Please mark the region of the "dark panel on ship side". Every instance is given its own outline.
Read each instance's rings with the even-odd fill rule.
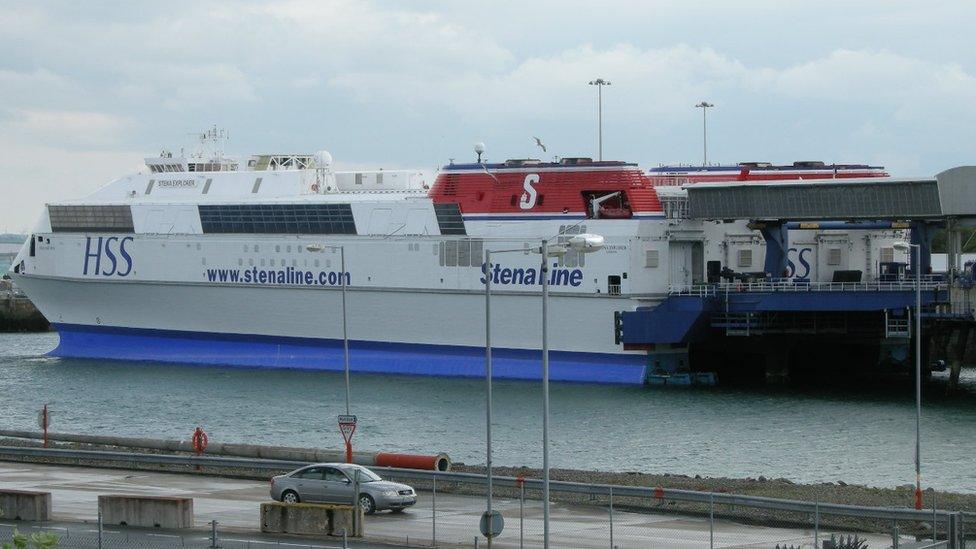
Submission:
[[[780,219],[803,220],[893,219],[926,218],[941,215],[939,192],[935,180],[923,180],[904,181],[860,181],[840,180],[832,182],[805,181],[801,183],[750,184],[713,186],[701,185],[688,187],[690,217],[701,219]]]
[[[236,205],[198,205],[203,233],[276,234],[357,234],[354,220],[350,204],[240,204]]]
[[[127,205],[49,205],[48,209],[52,232],[107,232],[130,233],[134,232],[131,208]]]
[[[441,235],[466,235],[466,229],[457,203],[442,203],[438,204],[434,204],[435,213]]]

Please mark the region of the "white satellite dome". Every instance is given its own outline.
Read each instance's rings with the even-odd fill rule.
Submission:
[[[333,158],[330,152],[326,150],[320,150],[314,154],[314,160],[317,168],[322,169],[332,169]]]

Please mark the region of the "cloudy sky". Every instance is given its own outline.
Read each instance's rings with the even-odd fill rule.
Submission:
[[[797,1],[785,0],[597,2],[557,1],[414,1],[301,0],[274,2],[0,2],[0,230],[29,230],[43,202],[80,196],[117,176],[138,170],[144,156],[193,144],[190,134],[216,124],[230,131],[229,153],[332,151],[339,165],[432,168],[448,161],[472,159],[472,142],[485,141],[492,161],[538,154],[530,136],[541,136],[554,156],[596,155],[597,96],[588,81],[601,76],[613,83],[604,93],[604,157],[652,164],[701,162],[701,112],[693,106],[703,98],[717,105],[709,114],[709,158],[718,162],[818,160],[880,163],[897,175],[930,175],[951,166],[976,162],[976,3],[968,1]]]

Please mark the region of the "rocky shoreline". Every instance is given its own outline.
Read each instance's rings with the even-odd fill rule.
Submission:
[[[914,486],[906,485],[895,488],[882,488],[851,484],[840,481],[835,483],[799,484],[783,478],[771,479],[761,476],[757,478],[739,478],[709,477],[631,472],[616,473],[566,469],[551,469],[551,480],[588,483],[669,488],[685,490],[724,493],[785,499],[866,506],[893,507],[911,507],[914,503]],[[976,495],[926,489],[924,493],[925,508],[929,508],[934,504],[935,508],[972,513],[976,513]],[[528,478],[541,478],[541,470],[522,467],[494,467],[494,474],[501,476],[524,476]],[[452,470],[484,474],[485,467],[455,463]]]

